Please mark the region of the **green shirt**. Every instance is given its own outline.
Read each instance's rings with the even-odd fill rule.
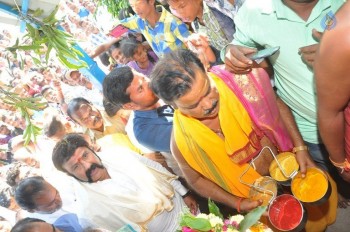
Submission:
[[[345,1],[341,0],[319,0],[312,11],[308,20],[304,21],[290,8],[283,4],[282,0],[246,0],[235,18],[236,30],[232,43],[238,45],[253,47],[260,49],[269,47],[280,46],[280,51],[273,55],[269,59],[274,69],[275,84],[277,88],[277,93],[291,109],[299,129],[305,141],[312,143],[320,143],[317,126],[316,99],[313,72],[302,60],[298,51],[300,47],[311,45],[318,42],[312,36],[312,29],[314,28],[319,31],[324,31],[324,27],[321,22],[329,12],[335,13]]]

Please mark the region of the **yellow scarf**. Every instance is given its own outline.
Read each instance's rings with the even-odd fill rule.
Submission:
[[[240,182],[240,175],[247,169],[248,165],[244,162],[257,152],[260,146],[258,136],[252,128],[253,124],[249,115],[235,95],[226,85],[221,79],[212,73],[207,73],[214,81],[220,95],[219,106],[219,119],[222,130],[226,140],[222,139],[206,126],[196,119],[184,115],[176,109],[174,116],[174,131],[176,143],[185,159],[191,167],[232,194],[242,197],[248,197],[249,193],[250,187]],[[244,175],[242,179],[244,182],[252,184],[260,175],[251,168]]]

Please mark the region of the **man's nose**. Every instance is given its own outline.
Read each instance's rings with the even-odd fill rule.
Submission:
[[[83,171],[85,172],[90,168],[91,164],[85,160],[84,161],[81,157],[78,161],[80,165],[81,166]]]
[[[204,110],[206,110],[211,109],[213,105],[213,101],[208,98],[206,98],[202,100],[202,104],[201,105]]]

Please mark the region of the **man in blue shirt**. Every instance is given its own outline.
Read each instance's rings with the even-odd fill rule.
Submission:
[[[138,143],[151,150],[157,152],[161,152],[164,157],[167,164],[176,175],[183,176],[176,161],[173,157],[170,150],[170,140],[172,132],[173,118],[173,114],[174,110],[168,105],[161,105],[158,98],[149,87],[149,79],[142,74],[137,72],[127,66],[112,70],[111,73],[106,76],[103,83],[103,89],[104,97],[109,101],[114,104],[122,106],[122,108],[133,111],[135,117],[130,116],[129,121],[132,120],[134,137],[135,137]]]
[[[173,110],[170,106],[167,105],[161,106],[158,98],[149,87],[149,79],[142,74],[132,70],[130,67],[121,67],[114,70],[104,78],[103,87],[104,96],[111,102],[117,105],[121,105],[125,109],[134,110],[133,129],[136,138],[140,144],[154,151],[166,152],[170,152],[170,139],[172,130]]]

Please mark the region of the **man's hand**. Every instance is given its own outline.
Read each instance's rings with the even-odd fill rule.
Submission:
[[[228,71],[239,74],[248,73],[250,72],[253,66],[253,61],[246,56],[248,55],[257,52],[257,49],[234,45],[231,44],[226,47],[225,60],[225,67]]]
[[[185,203],[190,210],[191,213],[195,215],[198,211],[198,204],[192,195],[191,194],[189,195],[184,198],[183,199]]]
[[[299,52],[303,61],[309,66],[312,68],[315,61],[316,53],[319,46],[319,43],[299,48]],[[318,41],[320,41],[323,34],[323,33],[313,29],[312,32],[313,37]]]
[[[302,173],[302,177],[305,177],[306,171],[307,168],[310,167],[316,167],[316,166],[309,153],[307,150],[304,150],[296,152],[295,157],[296,155],[296,159],[300,167],[300,172]]]
[[[209,40],[207,36],[201,33],[192,33],[187,39],[186,37],[185,43],[190,50],[192,46],[198,49],[200,47],[201,47],[205,50],[210,45]]]
[[[242,199],[239,205],[239,209],[237,206],[237,211],[242,212],[248,212],[259,206],[263,203],[261,200],[253,201],[249,199]]]
[[[193,33],[186,39],[185,43],[188,49],[197,54],[204,66],[206,68],[210,67],[210,63],[214,63],[216,59],[215,55],[210,47],[209,39],[206,35],[199,33]]]

